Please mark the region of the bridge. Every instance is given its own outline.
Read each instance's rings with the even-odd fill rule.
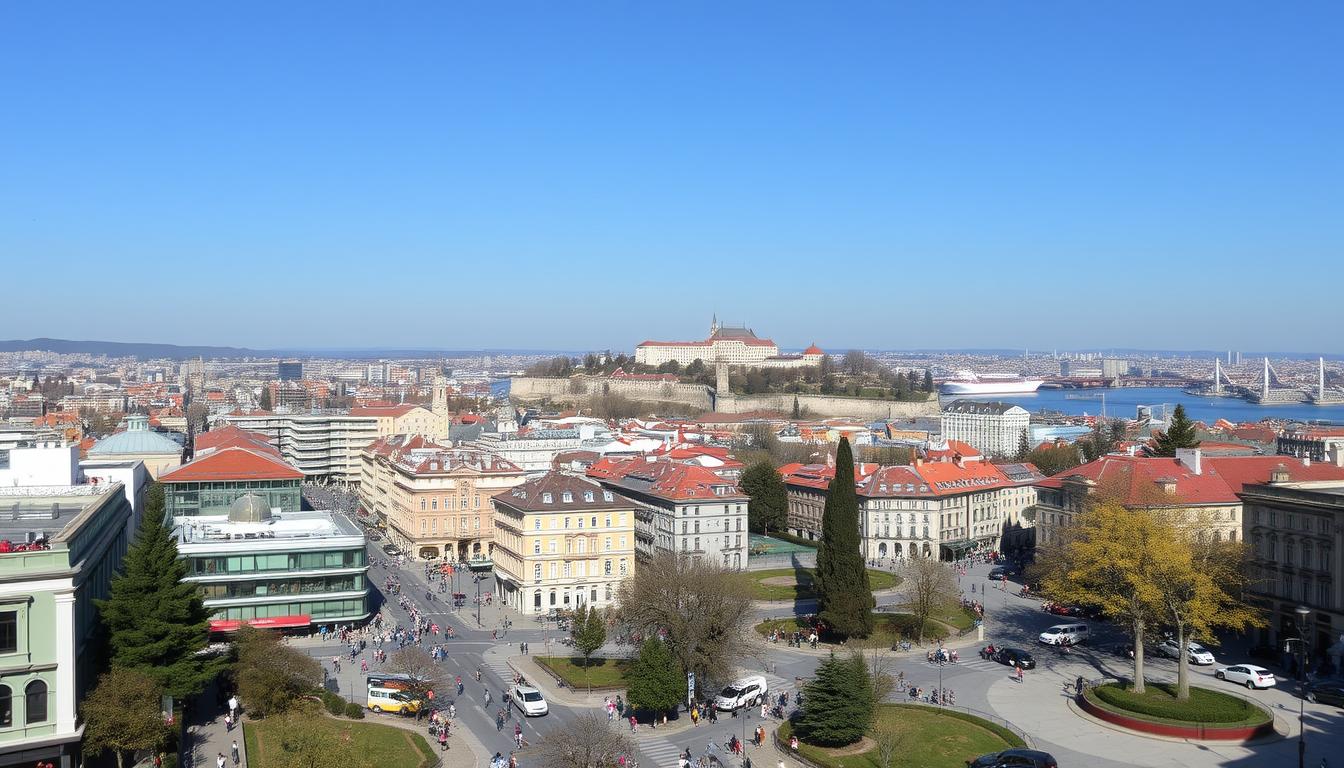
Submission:
[[[1095,377],[1044,377],[1043,389],[1084,389],[1122,387],[1161,387],[1182,388],[1202,384],[1202,380],[1178,376],[1123,376],[1115,378]]]

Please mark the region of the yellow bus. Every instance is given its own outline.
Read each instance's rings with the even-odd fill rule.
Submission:
[[[375,687],[368,687],[367,709],[377,712],[387,712],[405,715],[417,713],[422,705],[420,701],[404,691],[391,688]]]

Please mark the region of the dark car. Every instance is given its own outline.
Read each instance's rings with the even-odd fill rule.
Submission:
[[[1308,685],[1303,697],[1310,702],[1317,702],[1344,707],[1344,680],[1324,680]]]
[[[980,653],[983,658],[989,659],[1008,666],[1020,666],[1024,669],[1034,669],[1036,665],[1034,658],[1029,652],[1018,648],[1006,647],[1008,648],[996,648],[992,653],[988,652],[988,648],[982,649]]]
[[[1006,580],[1007,578],[1015,575],[1015,571],[1011,568],[1004,566],[995,566],[989,573],[988,578],[991,580]]]
[[[1058,764],[1054,757],[1046,752],[1029,749],[1010,749],[1001,752],[985,754],[967,762],[968,768],[1057,768]]]

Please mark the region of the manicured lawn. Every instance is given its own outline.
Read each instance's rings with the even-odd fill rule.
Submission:
[[[312,723],[330,732],[330,739],[350,739],[355,754],[376,756],[380,764],[419,768],[426,768],[437,760],[436,753],[419,733],[373,722],[350,721],[331,718],[315,708],[310,715]],[[245,747],[250,768],[269,768],[272,764],[270,755],[279,755],[282,723],[278,716],[243,723]]]
[[[753,599],[765,601],[780,601],[810,599],[816,597],[812,587],[812,573],[810,569],[791,569],[786,568],[747,572],[741,575],[750,585]],[[874,591],[892,589],[900,584],[900,577],[888,572],[875,570],[868,570],[870,587]],[[795,583],[765,583],[769,581],[779,581],[790,579]]]
[[[908,614],[875,613],[875,632],[869,639],[867,644],[890,647],[903,638],[914,642],[918,640],[919,635],[916,630],[914,617]],[[787,634],[797,631],[807,632],[809,625],[801,616],[792,618],[772,619],[756,625],[756,631],[763,636],[767,636],[772,629],[778,629]],[[926,642],[932,640],[945,639],[949,634],[948,627],[931,619],[925,622],[924,638]]]
[[[969,610],[958,607],[945,612],[936,612],[932,618],[938,621],[949,625],[958,630],[964,630],[969,629],[974,626],[978,616]]]
[[[894,725],[903,736],[892,768],[964,768],[966,761],[982,754],[1024,745],[1020,738],[1008,730],[990,722],[964,714],[919,705],[883,705],[878,708],[877,720]],[[882,768],[876,747],[860,754],[834,756],[830,751],[800,743],[800,751],[803,757],[825,768]],[[791,730],[789,722],[780,726],[780,737],[787,743]]]
[[[1263,711],[1242,698],[1208,689],[1191,686],[1189,699],[1181,702],[1175,698],[1176,687],[1175,683],[1159,683],[1147,682],[1144,694],[1137,694],[1120,683],[1111,683],[1087,690],[1086,695],[1089,700],[1104,708],[1159,722],[1241,725],[1250,725],[1264,722],[1268,719]]]
[[[590,667],[585,670],[584,661],[581,657],[574,658],[562,657],[535,657],[536,662],[559,675],[571,689],[582,690],[590,683],[595,688],[604,687],[617,688],[626,686],[625,676],[629,669],[630,660],[622,659],[592,658]]]

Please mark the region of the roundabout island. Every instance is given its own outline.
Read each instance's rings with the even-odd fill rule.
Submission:
[[[1152,736],[1209,741],[1246,742],[1274,735],[1273,714],[1260,705],[1240,696],[1191,685],[1189,698],[1183,701],[1175,697],[1175,684],[1149,682],[1144,693],[1137,693],[1122,682],[1112,682],[1087,688],[1077,699],[1079,707],[1091,716],[1118,727]]]

